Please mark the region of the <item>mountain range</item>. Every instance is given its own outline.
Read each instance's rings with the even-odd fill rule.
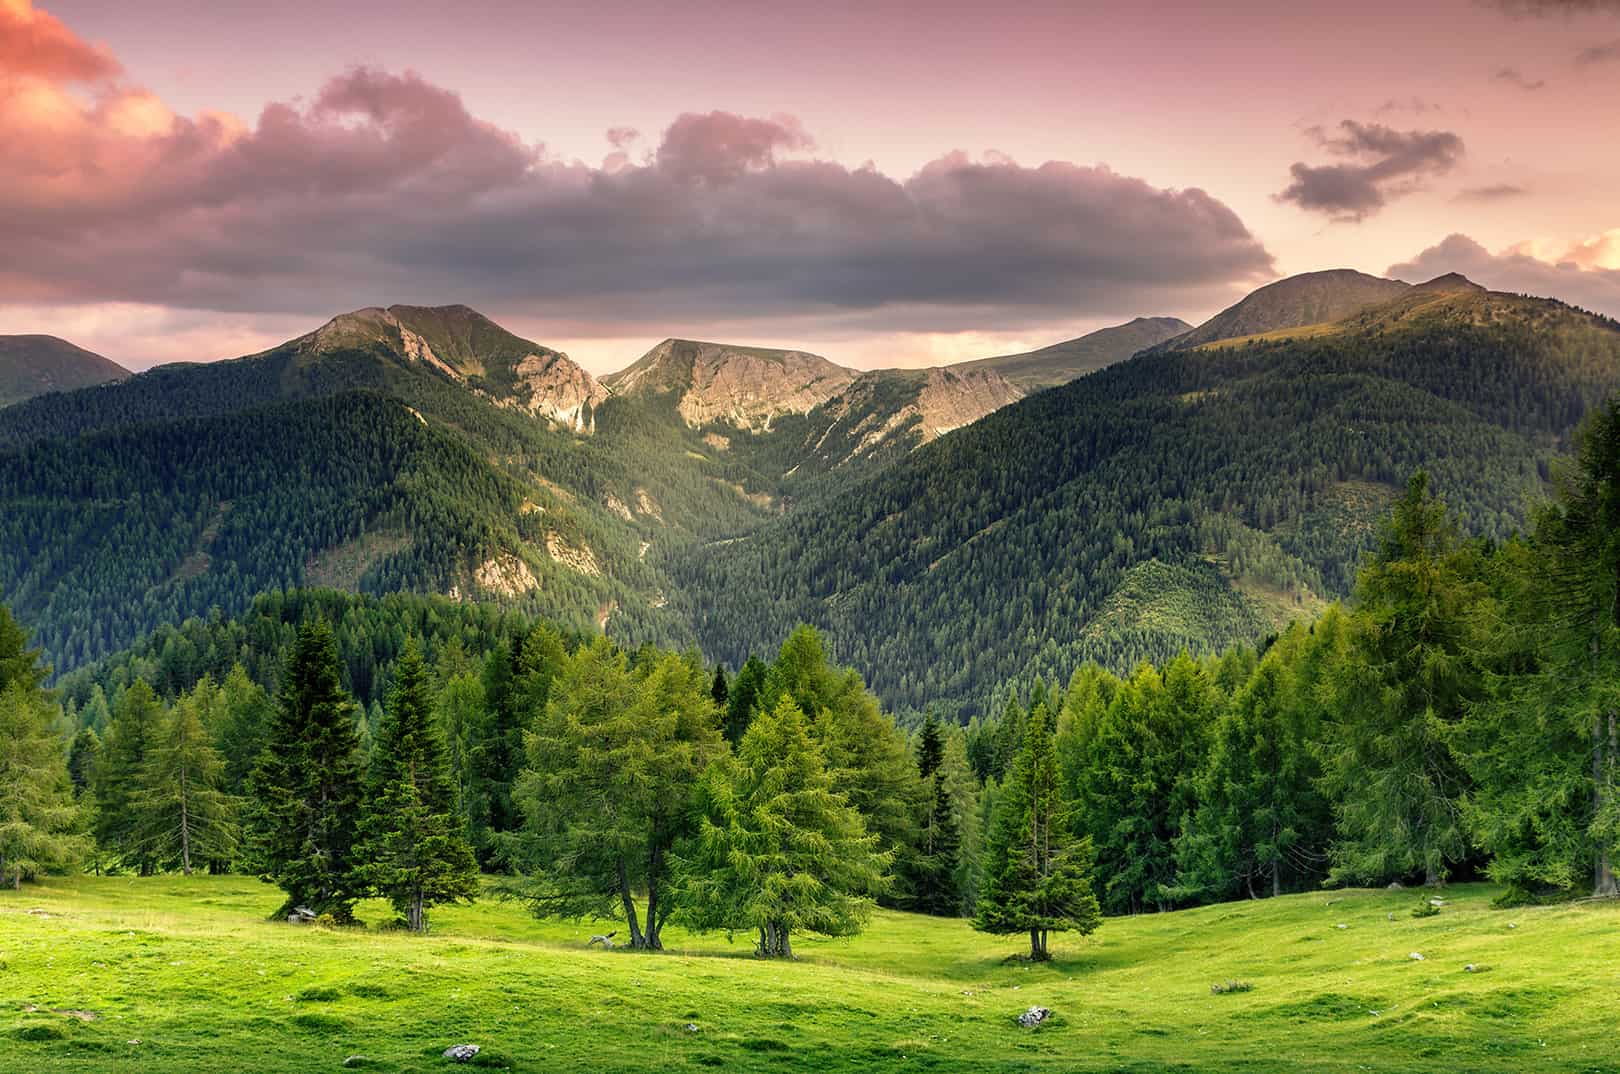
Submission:
[[[897,708],[975,711],[999,685],[1037,675],[1063,677],[1085,658],[1115,665],[1254,639],[1346,592],[1380,513],[1413,468],[1425,467],[1473,532],[1509,534],[1581,415],[1620,387],[1620,329],[1556,301],[1492,293],[1456,276],[1417,285],[1335,270],[1267,285],[1195,328],[1173,318],[1145,318],[1036,351],[927,370],[854,370],[807,352],[669,338],[619,373],[597,379],[558,351],[516,336],[466,306],[364,308],[263,353],[220,362],[173,365],[71,391],[50,391],[0,409],[0,597],[33,627],[60,671],[86,665],[129,645],[162,622],[242,611],[258,592],[314,584],[367,592],[419,590],[508,603],[635,644],[697,645],[734,665],[807,620]]]

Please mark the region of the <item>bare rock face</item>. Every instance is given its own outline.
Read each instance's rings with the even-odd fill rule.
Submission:
[[[928,440],[976,421],[990,413],[1023,397],[1025,392],[991,370],[959,371],[944,367],[928,370],[927,379],[917,399],[916,408],[922,419],[924,439]]]
[[[607,390],[588,372],[560,353],[548,352],[544,354],[530,354],[519,361],[515,368],[520,391],[518,403],[531,413],[542,416],[580,432],[594,431],[594,412],[609,396]],[[527,400],[522,399],[522,393],[527,393]]]
[[[321,328],[295,342],[307,355],[318,356],[349,349],[378,348],[395,355],[402,363],[426,366],[501,405],[519,409],[584,434],[594,430],[594,411],[610,394],[596,379],[564,354],[516,336],[469,308],[458,306],[434,307],[393,306],[386,308],[370,307],[335,317]]]
[[[686,424],[696,427],[721,421],[753,432],[769,429],[772,419],[784,414],[804,414],[839,394],[856,379],[856,373],[809,352],[748,347],[669,338],[656,346],[633,365],[605,380],[619,394],[678,393],[677,409]]]

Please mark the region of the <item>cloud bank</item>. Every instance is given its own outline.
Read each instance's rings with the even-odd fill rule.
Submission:
[[[1429,279],[1447,272],[1459,272],[1492,289],[1552,297],[1612,317],[1620,318],[1620,229],[1615,229],[1574,243],[1547,241],[1525,241],[1494,255],[1471,237],[1455,233],[1406,262],[1390,266],[1387,276],[1411,280]]]
[[[679,115],[655,141],[624,127],[606,131],[602,163],[567,160],[471,114],[458,95],[412,74],[358,67],[333,78],[306,101],[271,103],[251,124],[227,114],[178,115],[148,91],[124,82],[117,61],[22,0],[0,0],[0,145],[0,239],[9,253],[0,269],[0,303],[122,302],[229,312],[324,314],[377,301],[465,301],[583,324],[597,318],[617,330],[662,322],[820,313],[893,329],[947,330],[999,317],[1030,320],[1217,305],[1273,273],[1271,255],[1229,207],[1200,189],[1161,189],[1106,168],[1057,161],[1026,167],[999,155],[944,154],[907,178],[815,158],[813,137],[792,116],[748,117],[721,111]]]

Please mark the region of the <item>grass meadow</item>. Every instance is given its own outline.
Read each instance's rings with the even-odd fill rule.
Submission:
[[[879,911],[863,936],[837,941],[795,936],[795,962],[756,961],[749,938],[668,932],[671,950],[658,956],[585,947],[589,934],[612,925],[532,919],[520,906],[494,899],[436,911],[430,936],[267,923],[279,892],[249,877],[81,877],[0,891],[0,1071],[109,1073],[191,1071],[267,1074],[354,1069],[395,1072],[456,1070],[440,1053],[457,1042],[482,1046],[476,1066],[524,1071],[1276,1071],[1620,1071],[1620,902],[1494,910],[1490,886],[1454,886],[1437,916],[1413,917],[1420,892],[1333,891],[1109,921],[1092,938],[1054,937],[1055,962],[1032,966],[1016,960],[1021,938],[982,936],[961,922]],[[1052,1008],[1055,1017],[1032,1031],[1015,1018],[1033,1004]],[[377,922],[391,917],[383,903],[363,904],[360,917]]]

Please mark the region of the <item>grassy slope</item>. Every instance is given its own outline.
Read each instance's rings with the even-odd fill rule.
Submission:
[[[590,925],[529,920],[517,907],[497,902],[440,911],[433,937],[323,931],[263,923],[278,894],[252,879],[199,877],[148,880],[82,878],[0,893],[0,1069],[70,1071],[238,1070],[259,1072],[336,1070],[351,1053],[367,1056],[378,1071],[444,1070],[443,1047],[469,1040],[518,1070],[733,1070],[1488,1071],[1620,1069],[1613,1047],[1614,995],[1620,976],[1620,903],[1491,911],[1489,887],[1457,887],[1439,917],[1412,919],[1417,893],[1332,892],[1108,922],[1092,939],[1059,939],[1057,962],[1037,968],[1003,960],[1019,939],[979,936],[962,924],[884,912],[855,940],[800,943],[796,964],[757,963],[742,938],[672,936],[677,951],[660,957],[583,949]],[[1013,1017],[1034,1003],[1053,1007],[1057,1019],[1035,1032],[1017,1028]],[[1252,992],[1212,996],[1209,984],[1235,978],[1253,982]],[[1464,974],[1464,963],[1490,964],[1489,973]],[[361,914],[382,920],[385,908],[367,904]],[[91,1022],[58,1011],[94,1011]]]

